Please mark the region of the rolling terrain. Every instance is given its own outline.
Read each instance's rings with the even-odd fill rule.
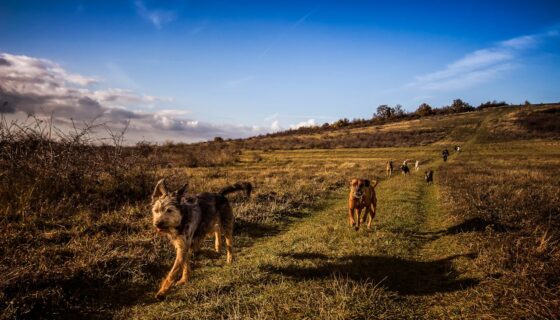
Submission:
[[[235,149],[236,159],[203,165],[182,165],[181,145],[160,150],[159,159],[152,153],[134,159],[149,177],[127,174],[122,181],[146,183],[142,190],[126,190],[122,200],[110,205],[63,207],[46,204],[41,217],[34,217],[24,199],[3,212],[0,290],[1,318],[45,318],[60,317],[164,319],[315,319],[405,319],[464,318],[469,319],[556,318],[560,315],[560,232],[560,129],[560,106],[554,105],[535,107],[507,107],[366,127],[295,136],[266,137],[220,143],[223,150]],[[226,266],[224,253],[213,253],[213,239],[208,239],[195,260],[195,268],[189,284],[173,289],[163,302],[153,298],[160,281],[171,266],[174,254],[169,242],[152,230],[148,196],[157,179],[168,175],[174,188],[187,181],[190,193],[214,190],[242,179],[250,181],[256,186],[252,199],[230,196],[236,219],[234,238],[234,263]],[[378,212],[371,230],[350,228],[347,221],[348,183],[354,177],[377,179]],[[398,165],[405,159],[421,159],[421,170],[407,175],[385,176],[385,162],[391,159]],[[461,145],[463,152],[453,153],[447,162],[441,161],[441,149]],[[434,185],[423,182],[423,171],[429,167],[435,171]],[[365,139],[364,148],[343,148],[344,141]],[[118,185],[97,195],[117,194],[124,186]],[[146,159],[160,160],[155,166],[146,165]],[[110,179],[101,175],[100,186]]]

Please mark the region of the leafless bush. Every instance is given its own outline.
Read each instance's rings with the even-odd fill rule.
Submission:
[[[149,168],[138,168],[137,153],[122,146],[122,138],[124,131],[115,133],[109,130],[109,137],[112,145],[94,145],[100,141],[91,137],[92,130],[99,127],[92,123],[86,124],[84,128],[65,133],[55,128],[51,122],[32,118],[33,122],[25,124],[14,122],[8,123],[4,118],[0,123],[0,198],[0,202],[8,204],[4,217],[16,218],[25,214],[39,215],[61,209],[76,208],[85,204],[90,207],[114,208],[124,203],[145,197],[152,182]]]
[[[0,300],[1,318],[21,318],[56,317],[57,312],[64,309],[71,314],[88,314],[88,303],[76,304],[108,293],[109,288],[134,275],[122,275],[123,271],[134,273],[155,260],[154,255],[140,245],[123,241],[128,232],[144,230],[139,227],[140,217],[135,214],[123,216],[107,213],[127,207],[131,203],[146,199],[153,185],[154,175],[145,161],[138,161],[139,155],[136,151],[122,146],[123,132],[108,132],[108,140],[98,140],[91,134],[94,129],[104,129],[91,123],[69,133],[58,130],[51,122],[32,118],[25,122],[9,122],[2,118],[0,123],[0,229]],[[142,252],[145,260],[139,259],[138,252]]]

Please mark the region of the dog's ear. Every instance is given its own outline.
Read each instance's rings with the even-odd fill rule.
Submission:
[[[168,194],[169,193],[166,186],[165,179],[162,179],[158,181],[152,194],[152,202],[153,202],[159,198]]]
[[[358,179],[353,179],[352,181],[351,179],[350,186],[353,187],[357,186],[358,182]]]
[[[180,188],[176,191],[177,199],[180,200],[180,199],[184,194],[186,191],[188,184],[187,185],[186,183],[182,185],[181,188]]]

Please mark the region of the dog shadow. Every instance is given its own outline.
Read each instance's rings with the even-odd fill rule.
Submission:
[[[467,232],[480,232],[488,230],[491,230],[495,232],[506,232],[510,230],[514,230],[514,228],[495,222],[488,221],[488,220],[477,217],[466,220],[455,226],[449,228],[444,232],[448,235],[452,235]]]
[[[147,296],[147,292],[155,292],[154,284],[157,279],[131,284],[130,276],[122,275],[111,278],[106,274],[101,274],[89,272],[78,272],[68,277],[57,280],[56,288],[66,296],[82,302],[78,305],[70,304],[61,308],[57,300],[46,299],[34,305],[28,312],[27,317],[32,318],[48,318],[52,316],[56,318],[69,319],[108,319],[114,316],[114,312],[126,306],[131,306],[141,303],[152,303],[153,295]],[[33,282],[19,283],[17,290],[24,290],[30,292],[39,292],[45,288],[53,286],[52,279],[46,279]],[[100,262],[93,266],[93,270],[105,268],[115,269],[129,262],[130,257],[114,257],[114,258]],[[142,269],[147,272],[161,274],[168,266],[162,263],[155,263],[144,264]],[[140,258],[134,263],[143,263]]]
[[[402,234],[414,240],[427,241],[431,241],[436,240],[443,236],[455,235],[470,232],[482,232],[492,230],[490,231],[500,233],[519,230],[516,228],[508,226],[477,217],[468,219],[456,225],[443,230],[426,232],[412,231],[410,230],[394,229],[390,231]]]
[[[314,262],[314,266],[301,266],[297,264],[292,264],[285,266],[266,265],[260,268],[271,273],[283,275],[299,280],[331,278],[335,275],[341,275],[358,282],[370,281],[383,287],[387,290],[396,292],[401,295],[431,295],[437,293],[453,292],[466,289],[477,285],[479,280],[472,278],[459,278],[460,274],[453,266],[453,260],[461,257],[474,258],[474,254],[455,255],[442,259],[430,261],[418,261],[386,256],[352,255],[336,258],[317,253],[289,253],[280,255],[286,259],[301,260],[310,260]]]
[[[265,237],[271,237],[276,235],[280,233],[283,229],[279,226],[259,223],[255,222],[240,220],[236,220],[234,227],[234,248],[246,248],[250,247],[259,239]]]

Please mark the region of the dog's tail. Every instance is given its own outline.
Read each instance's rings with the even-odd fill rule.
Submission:
[[[239,191],[245,191],[247,197],[250,197],[253,187],[251,183],[245,181],[241,181],[229,186],[227,186],[221,189],[218,193],[223,196],[232,193]]]

